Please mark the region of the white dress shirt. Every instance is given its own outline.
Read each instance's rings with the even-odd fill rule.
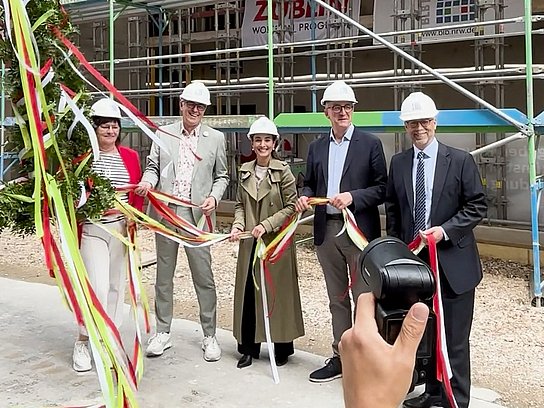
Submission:
[[[331,198],[340,193],[340,184],[346,158],[349,146],[354,129],[354,127],[351,123],[339,143],[335,138],[332,129],[329,136],[330,143],[329,144],[328,178],[327,183],[327,197]],[[332,214],[337,214],[341,212],[331,205],[327,205],[327,213]]]
[[[416,177],[418,160],[417,156],[421,150],[428,157],[424,160],[425,182],[425,220],[426,229],[430,228],[430,216],[432,197],[434,178],[438,149],[438,142],[435,137],[432,142],[422,150],[418,149],[414,144],[413,148],[414,152],[412,170],[412,180],[413,196],[415,201],[416,189]]]
[[[422,151],[428,156],[424,161],[425,181],[425,210],[426,230],[432,227],[430,219],[433,189],[436,164],[438,153],[438,142],[436,138],[434,138],[431,143],[422,150],[418,149],[414,144],[413,148],[414,152],[412,169],[413,193],[414,199],[415,201],[416,177],[418,160],[417,157],[419,152]],[[437,226],[441,228],[444,236],[444,240],[450,240],[444,229],[440,226]],[[415,212],[415,205],[414,210]]]

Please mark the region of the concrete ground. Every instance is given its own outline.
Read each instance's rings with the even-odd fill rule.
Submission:
[[[192,322],[178,319],[174,321],[172,332],[173,347],[161,357],[145,360],[145,372],[138,394],[140,406],[148,408],[185,407],[219,407],[223,408],[246,407],[296,407],[327,408],[343,406],[341,384],[339,380],[324,384],[312,384],[307,379],[308,373],[322,365],[324,357],[297,350],[287,365],[279,368],[280,382],[277,386],[272,380],[267,352],[263,349],[260,360],[256,360],[251,367],[241,370],[236,368],[237,359],[236,344],[231,332],[220,330],[217,336],[224,352],[220,362],[208,363],[202,359],[200,326]],[[80,375],[71,369],[71,356],[76,329],[72,316],[62,304],[60,295],[55,287],[0,278],[0,341],[2,351],[0,355],[0,407],[72,407],[102,402],[95,370]],[[499,397],[490,390],[474,389],[470,408],[497,408],[501,406],[491,403]],[[123,335],[128,338],[130,324],[125,324]]]

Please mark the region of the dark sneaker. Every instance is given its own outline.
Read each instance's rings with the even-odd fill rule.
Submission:
[[[313,372],[309,376],[309,381],[319,383],[328,382],[338,378],[342,378],[342,367],[340,357],[335,356],[325,361],[325,366]]]

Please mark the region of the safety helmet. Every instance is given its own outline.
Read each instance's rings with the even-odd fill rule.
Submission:
[[[272,121],[266,117],[261,117],[254,121],[249,130],[247,136],[251,141],[251,136],[258,134],[265,134],[274,136],[276,138],[280,137],[276,126],[273,121]]]
[[[94,103],[91,107],[91,117],[99,117],[121,119],[121,112],[119,107],[114,103],[112,99],[108,98],[103,98]]]
[[[187,85],[183,90],[180,96],[180,99],[193,102],[202,104],[207,106],[211,105],[210,95],[209,91],[203,83],[198,81],[194,81]]]
[[[321,101],[321,105],[325,106],[326,102],[342,101],[346,101],[354,103],[354,104],[358,102],[355,97],[353,89],[347,84],[341,80],[337,80],[327,87],[324,92]]]
[[[401,109],[401,113],[399,117],[403,122],[414,120],[435,118],[439,112],[438,111],[432,98],[421,92],[413,92],[402,102]]]

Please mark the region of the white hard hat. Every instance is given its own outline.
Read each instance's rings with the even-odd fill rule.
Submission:
[[[413,92],[402,102],[400,118],[403,122],[414,120],[435,118],[439,113],[432,98],[421,92]]]
[[[357,103],[353,89],[347,84],[341,80],[337,80],[327,87],[324,92],[321,101],[321,105],[325,106],[326,102],[342,101],[346,101],[354,103]]]
[[[109,98],[103,98],[94,103],[91,107],[91,117],[97,117],[112,118],[121,119],[121,112],[118,106]]]
[[[276,126],[273,121],[272,121],[266,117],[260,117],[252,124],[247,135],[249,139],[256,134],[265,134],[275,136],[276,138],[280,137]]]
[[[211,105],[210,95],[209,91],[203,83],[198,81],[194,81],[187,85],[183,90],[180,96],[180,99],[197,103],[203,104],[207,106]]]

